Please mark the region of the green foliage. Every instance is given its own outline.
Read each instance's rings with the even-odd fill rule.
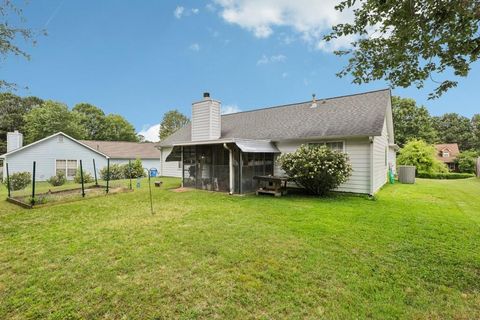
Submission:
[[[159,134],[160,140],[163,140],[190,122],[190,121],[187,117],[177,110],[173,110],[165,113],[161,122]]]
[[[34,39],[36,35],[32,30],[23,26],[24,18],[21,10],[14,3],[14,1],[8,0],[0,1],[0,61],[4,61],[9,56],[19,56],[30,60],[30,55],[19,46],[19,43],[25,42],[35,44],[35,40]],[[6,80],[0,79],[0,89],[11,89],[17,86],[13,83],[7,82]]]
[[[476,166],[477,160],[479,156],[478,152],[474,151],[466,151],[462,152],[456,157],[455,161],[458,166],[460,172],[469,173],[475,173],[476,171]]]
[[[349,162],[348,156],[344,153],[332,150],[324,146],[317,146],[301,145],[295,152],[282,154],[278,160],[281,167],[291,179],[311,193],[318,195],[325,195],[331,190],[335,189],[342,183],[346,182],[352,173],[352,168]]]
[[[41,105],[43,101],[36,97],[30,97],[22,98],[16,95],[9,93],[0,93],[0,154],[6,153],[6,139],[7,133],[16,130],[23,133],[25,124],[24,117],[30,110]]]
[[[105,113],[99,108],[93,105],[86,103],[79,103],[72,108],[73,113],[77,114],[76,120],[77,120],[79,125],[85,129],[85,139],[90,140],[106,140],[105,132],[106,122],[105,117]]]
[[[417,175],[418,178],[433,179],[463,179],[475,177],[475,175],[470,173],[453,173],[449,172],[445,173],[433,172],[418,172]]]
[[[24,118],[25,122],[25,138],[27,143],[31,143],[58,132],[61,131],[77,139],[81,139],[85,137],[85,129],[79,125],[78,115],[74,113],[71,113],[66,105],[61,103],[49,100],[44,102],[40,107],[32,109]]]
[[[32,177],[30,173],[28,172],[18,172],[9,175],[10,190],[14,191],[21,190],[25,189],[27,186],[31,184]]]
[[[400,165],[411,165],[415,166],[417,172],[439,172],[444,173],[448,172],[447,167],[440,161],[435,157],[436,151],[433,145],[430,145],[425,142],[421,140],[411,140],[400,150],[400,154],[397,158],[397,163]]]
[[[90,183],[94,182],[94,180],[93,176],[89,173],[84,171],[83,174],[83,182],[86,183]],[[76,174],[74,178],[74,182],[78,184],[82,183],[81,182],[81,177],[80,170],[77,170]]]
[[[105,124],[104,139],[110,141],[128,141],[137,142],[138,138],[136,134],[135,129],[132,124],[129,123],[126,119],[119,115],[115,114],[110,114],[105,117]]]
[[[475,148],[480,154],[480,114],[475,114],[472,118],[472,122],[473,132],[475,139]]]
[[[406,98],[402,98],[394,96],[392,99],[392,107],[394,127],[395,141],[402,148],[409,140],[416,139],[423,140],[429,143],[434,143],[437,139],[437,133],[433,125],[433,121],[427,109],[423,106],[417,106],[415,99]]]
[[[51,177],[46,181],[53,186],[60,186],[65,184],[67,180],[64,173],[60,172],[53,176]]]
[[[110,164],[109,173],[110,171],[110,178],[109,180],[116,180],[123,179],[123,169],[121,165],[117,164]],[[105,167],[100,170],[100,176],[102,180],[108,180],[108,175],[107,167]]]
[[[466,117],[460,115],[456,113],[447,113],[443,115],[438,117],[434,117],[434,125],[438,133],[439,140],[443,143],[458,143],[460,150],[469,150],[475,146],[475,137],[473,128],[471,120]]]
[[[336,54],[349,56],[348,65],[337,74],[341,76],[352,75],[354,83],[361,84],[383,79],[389,82],[392,87],[406,87],[414,85],[418,88],[424,87],[424,82],[437,74],[448,70],[457,77],[467,77],[471,64],[478,60],[480,52],[480,40],[478,36],[480,12],[479,0],[451,1],[424,0],[412,1],[388,1],[368,0],[360,1],[344,0],[335,8],[340,11],[351,10],[355,6],[353,23],[344,23],[334,26],[331,33],[325,37],[326,42],[347,36],[352,39],[352,49],[336,51]],[[447,78],[430,94],[430,98],[438,97],[451,88],[457,86],[457,81]]]
[[[136,159],[135,161],[131,162],[131,164],[126,164],[122,165],[123,177],[126,178],[137,178],[146,176],[146,174],[141,161],[140,159]]]

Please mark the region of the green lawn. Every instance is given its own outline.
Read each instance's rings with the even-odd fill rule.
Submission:
[[[419,180],[417,184],[385,186],[375,201],[364,197],[342,196],[325,199],[297,196],[280,198],[247,196],[243,197],[201,191],[175,192],[166,189],[178,185],[178,179],[163,179],[165,183],[161,190],[154,188],[155,215],[151,215],[146,184],[134,192],[28,210],[0,201],[0,319],[77,319],[162,319],[174,318],[281,319],[480,319],[480,179],[441,181]],[[1,187],[0,196],[5,198],[5,188]]]

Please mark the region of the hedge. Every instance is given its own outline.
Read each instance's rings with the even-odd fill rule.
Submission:
[[[418,178],[435,179],[463,179],[475,177],[475,175],[470,173],[436,173],[422,172],[418,172],[417,175]]]

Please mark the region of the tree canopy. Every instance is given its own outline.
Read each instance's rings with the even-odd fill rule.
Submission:
[[[103,140],[105,137],[105,113],[99,108],[95,106],[88,103],[79,103],[73,107],[72,112],[76,113],[79,124],[85,128],[85,139],[92,140]]]
[[[406,144],[409,140],[416,139],[420,139],[425,141],[428,143],[434,143],[437,139],[437,133],[433,125],[433,121],[427,109],[423,106],[417,106],[415,99],[403,98],[394,96],[392,99],[392,108],[395,133],[395,142],[401,147]]]
[[[76,114],[69,111],[67,105],[50,100],[44,102],[41,106],[33,109],[23,117],[25,121],[24,133],[26,143],[31,143],[38,140],[60,131],[77,139],[83,139],[86,135],[86,131],[80,124]]]
[[[169,136],[190,122],[190,121],[187,117],[177,110],[172,110],[165,113],[160,126],[159,134],[160,140],[162,140]]]
[[[448,113],[438,117],[434,117],[434,126],[437,132],[439,141],[442,143],[458,143],[460,150],[468,150],[474,148],[476,144],[474,132],[472,122],[469,118],[462,116],[456,113]]]
[[[105,123],[104,140],[115,141],[128,141],[137,142],[138,138],[136,134],[135,129],[132,124],[131,124],[123,117],[117,114],[110,114],[105,117]]]
[[[337,74],[341,76],[352,75],[354,83],[360,84],[382,79],[389,81],[392,87],[407,87],[413,85],[419,88],[423,87],[426,80],[432,79],[439,84],[429,98],[438,97],[451,88],[456,86],[457,82],[454,77],[466,77],[470,70],[470,65],[478,60],[480,52],[480,37],[478,33],[480,22],[480,2],[476,0],[447,0],[443,1],[433,0],[403,1],[385,0],[344,0],[335,8],[341,11],[354,9],[354,22],[335,25],[331,33],[324,38],[327,42],[341,37],[353,38],[351,49],[335,51],[339,55],[345,55],[349,57],[347,66]],[[454,76],[438,81],[432,78],[446,71],[451,70]]]
[[[13,1],[9,0],[0,1],[0,60],[4,60],[10,55],[19,56],[30,60],[30,55],[25,50],[20,47],[21,39],[25,42],[35,44],[35,32],[30,29],[23,26],[25,20],[22,13],[22,10],[13,4]],[[15,84],[4,79],[0,79],[0,89],[10,88],[14,88]]]
[[[7,133],[16,130],[23,132],[25,123],[24,116],[31,110],[36,107],[40,106],[43,102],[40,98],[34,97],[30,97],[22,98],[10,93],[0,93],[0,154],[6,153],[6,139]]]
[[[397,158],[397,163],[401,165],[411,165],[416,167],[417,172],[427,172],[431,173],[436,172],[448,172],[447,167],[435,157],[436,151],[433,145],[431,145],[421,140],[411,140],[400,150],[400,154]]]

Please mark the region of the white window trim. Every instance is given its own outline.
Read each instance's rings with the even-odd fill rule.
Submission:
[[[57,161],[65,161],[65,176],[66,178],[71,177],[73,178],[75,176],[68,176],[68,161],[76,161],[76,164],[75,169],[78,170],[79,166],[79,160],[75,159],[54,159],[54,175],[57,175]]]
[[[342,152],[345,153],[346,151],[345,152],[346,145],[345,140],[329,140],[325,141],[308,141],[307,143],[308,145],[313,144],[323,144],[325,147],[327,143],[342,143]]]

